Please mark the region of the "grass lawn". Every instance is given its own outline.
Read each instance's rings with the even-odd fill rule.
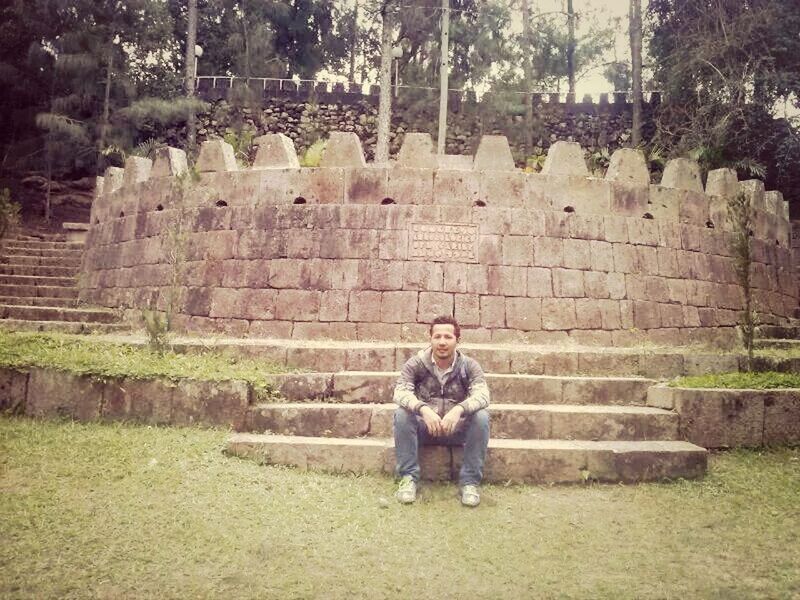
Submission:
[[[450,485],[427,486],[416,506],[398,506],[391,498],[393,485],[388,478],[373,476],[333,476],[258,465],[221,454],[226,431],[42,422],[3,417],[0,426],[0,597],[9,598],[418,598],[797,598],[800,588],[800,448],[729,452],[712,456],[709,474],[704,480],[630,486],[552,487],[485,486],[482,505],[473,511],[461,508]]]

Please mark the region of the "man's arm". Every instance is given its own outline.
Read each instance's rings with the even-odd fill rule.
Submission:
[[[465,415],[471,415],[479,410],[487,408],[490,403],[490,393],[481,366],[475,361],[470,359],[467,368],[467,373],[469,380],[469,386],[467,398],[458,405],[462,407]]]
[[[413,413],[418,414],[424,403],[417,398],[415,394],[415,373],[419,359],[413,357],[404,364],[394,389],[393,398],[393,402],[399,406]]]

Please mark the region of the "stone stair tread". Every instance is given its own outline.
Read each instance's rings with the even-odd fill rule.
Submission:
[[[30,265],[10,263],[2,263],[0,266],[0,274],[17,275],[45,276],[76,276],[80,268],[73,266],[47,265]],[[58,275],[53,274],[58,272]]]
[[[0,303],[0,310],[5,308],[14,309],[19,309],[24,308],[43,312],[47,310],[54,310],[68,314],[93,314],[116,315],[116,313],[113,309],[98,307],[50,307],[48,306],[5,304]]]
[[[489,411],[541,412],[603,414],[669,415],[675,415],[672,411],[655,407],[632,405],[623,406],[617,405],[527,404],[493,403],[489,406]],[[301,402],[269,402],[255,404],[250,407],[252,410],[281,409],[313,410],[323,408],[331,409],[354,410],[376,409],[381,410],[393,410],[398,406],[390,402],[374,403],[370,404],[358,403]]]
[[[15,319],[0,319],[0,329],[11,331],[36,331],[80,334],[89,332],[96,333],[120,332],[129,330],[130,326],[119,323],[92,323],[76,321],[53,321],[39,320],[39,321]]]
[[[64,287],[73,286],[77,280],[73,277],[39,276],[19,275],[0,275],[0,283],[6,284],[33,285],[40,285],[44,286],[51,285],[59,285]]]
[[[49,307],[53,307],[76,308],[76,299],[72,298],[46,297],[26,297],[0,296],[0,305],[28,306]]]
[[[552,439],[548,440],[491,439],[489,443],[484,481],[503,483],[510,481],[520,481],[528,483],[581,483],[588,478],[609,482],[661,481],[665,478],[700,478],[706,473],[708,452],[703,448],[684,441],[596,441]],[[227,440],[225,450],[229,455],[258,460],[265,463],[293,466],[298,468],[339,472],[365,472],[392,473],[394,466],[393,440],[386,438],[373,439],[365,438],[353,439],[308,437],[247,433],[234,433]],[[427,479],[454,479],[462,450],[440,446],[422,446],[420,454],[423,476]]]
[[[486,376],[500,380],[509,379],[550,380],[580,380],[603,381],[619,381],[649,383],[654,383],[658,380],[641,376],[616,376],[572,375],[540,375],[524,373],[488,373],[487,371]],[[397,377],[401,371],[341,371],[330,374],[334,375],[370,376],[383,377]]]
[[[39,298],[44,297],[51,297],[77,299],[79,293],[77,288],[73,286],[55,286],[4,284],[0,284],[0,295],[6,296],[10,296],[18,298],[35,297]]]

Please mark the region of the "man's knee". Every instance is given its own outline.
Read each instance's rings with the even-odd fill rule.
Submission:
[[[490,427],[490,419],[488,411],[484,409],[480,409],[472,415],[471,420],[471,426],[479,430],[488,432]]]
[[[416,431],[418,426],[416,415],[401,407],[399,407],[395,410],[393,419],[394,425],[394,430],[397,431],[409,430]]]

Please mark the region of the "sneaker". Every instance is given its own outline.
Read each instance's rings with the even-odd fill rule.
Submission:
[[[475,507],[479,505],[480,501],[480,495],[478,490],[478,486],[467,484],[461,488],[461,504],[468,507]]]
[[[416,483],[411,476],[405,476],[400,480],[396,496],[398,501],[403,504],[410,504],[416,501]]]

